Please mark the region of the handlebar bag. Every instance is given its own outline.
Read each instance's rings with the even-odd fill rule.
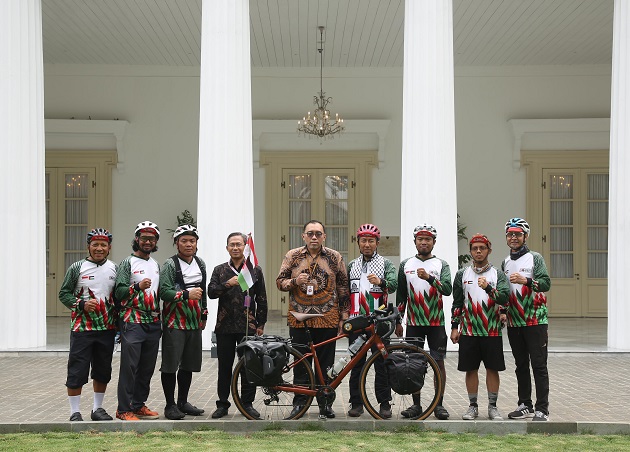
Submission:
[[[355,332],[367,328],[370,324],[369,318],[363,315],[359,315],[349,319],[344,322],[343,327],[343,332],[348,333]]]

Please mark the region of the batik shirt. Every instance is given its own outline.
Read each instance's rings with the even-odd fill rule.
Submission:
[[[253,334],[257,327],[266,325],[267,320],[268,304],[265,283],[262,270],[259,265],[254,267],[254,278],[257,282],[247,291],[243,291],[240,285],[228,287],[227,283],[232,277],[237,276],[242,268],[243,263],[239,268],[235,268],[231,261],[215,266],[208,287],[208,298],[213,299],[218,298],[217,317],[215,331],[218,334],[246,333]],[[245,304],[245,298],[248,294],[250,298],[249,310]]]
[[[501,336],[501,327],[499,306],[507,304],[509,297],[509,287],[508,280],[502,272],[491,266],[483,273],[476,272],[469,266],[458,271],[453,284],[452,327],[457,328],[461,321],[461,334],[469,336]],[[485,277],[488,284],[485,290],[478,286],[479,277]]]
[[[133,254],[123,260],[119,265],[116,280],[116,298],[121,301],[120,317],[124,322],[133,323],[148,323],[160,321],[160,312],[158,292],[160,277],[160,271],[159,264],[152,258],[144,259]],[[146,278],[151,278],[151,287],[145,290],[136,290],[136,285]]]
[[[538,253],[529,251],[514,260],[510,256],[506,257],[502,264],[502,268],[509,282],[510,273],[518,273],[527,278],[527,283],[523,285],[510,283],[510,295],[507,313],[508,327],[522,327],[543,324],[548,324],[548,317],[547,302],[545,292],[550,289],[551,281],[543,257]]]
[[[406,308],[407,325],[416,326],[444,326],[443,302],[442,295],[449,296],[452,291],[450,268],[447,262],[434,256],[425,260],[420,259],[417,255],[401,262],[398,274],[398,283],[397,298],[398,308],[402,315]],[[423,268],[430,275],[427,281],[417,276],[418,268]]]
[[[67,271],[59,293],[59,298],[62,303],[71,310],[71,330],[75,332],[90,331],[103,331],[115,328],[116,320],[115,308],[113,298],[113,293],[116,275],[116,265],[108,260],[101,264],[94,263],[86,258],[71,265]],[[94,298],[98,303],[95,311],[88,313],[83,310],[84,302]]]
[[[169,328],[187,330],[195,330],[200,328],[200,322],[207,319],[207,298],[206,289],[202,284],[206,270],[204,261],[199,259],[200,266],[193,257],[190,264],[176,256],[167,260],[161,268],[160,277],[160,296],[163,302],[162,314],[164,327]],[[203,291],[201,300],[193,300],[188,297],[188,288],[200,287]],[[180,266],[185,287],[181,287],[176,280],[176,269],[173,259],[178,259]]]
[[[324,316],[311,319],[308,326],[315,328],[338,328],[340,320],[349,317],[349,303],[347,270],[340,253],[324,246],[314,259],[310,254],[306,246],[289,250],[284,259],[276,283],[279,290],[289,293],[289,312],[294,311],[301,313],[318,313]],[[294,287],[292,280],[301,273],[308,273],[310,282]],[[289,327],[302,328],[303,324],[289,314],[286,319]],[[308,295],[308,285],[313,287],[313,295]]]
[[[375,253],[369,261],[365,261],[362,255],[348,264],[347,271],[349,280],[350,304],[350,317],[369,314],[383,304],[387,303],[387,295],[396,291],[397,285],[396,268],[392,262]],[[384,284],[383,286],[379,286],[371,284],[366,277],[370,274],[374,274],[381,279]]]

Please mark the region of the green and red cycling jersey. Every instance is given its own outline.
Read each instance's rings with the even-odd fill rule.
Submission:
[[[120,317],[122,321],[129,323],[151,323],[160,321],[160,311],[158,291],[160,278],[160,271],[159,264],[151,257],[144,259],[132,254],[123,260],[119,265],[116,279],[115,292],[116,299],[120,301]],[[151,281],[151,286],[145,290],[138,290],[137,284],[148,277]]]
[[[181,288],[176,279],[176,269],[172,258],[168,258],[162,267],[160,275],[160,296],[163,302],[162,314],[164,327],[169,328],[187,330],[199,329],[201,320],[207,319],[207,299],[206,288],[200,286],[206,270],[204,261],[199,258],[200,266],[195,259],[188,263],[178,258],[185,286]],[[201,300],[192,300],[187,297],[186,287],[196,287],[203,288],[203,294]]]

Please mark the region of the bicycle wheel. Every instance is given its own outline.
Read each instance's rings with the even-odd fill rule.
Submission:
[[[260,419],[269,420],[279,420],[298,419],[306,413],[312,403],[314,396],[299,395],[282,389],[297,386],[294,382],[294,372],[301,376],[300,387],[315,389],[315,379],[313,371],[307,359],[295,364],[302,356],[297,350],[289,348],[288,362],[283,371],[282,377],[283,382],[273,387],[255,386],[249,385],[246,378],[243,357],[238,361],[233,371],[231,386],[232,397],[237,408],[245,417],[252,420],[256,419],[244,409],[250,406],[260,413]],[[295,398],[295,404],[303,407],[299,412],[291,416]]]
[[[414,394],[398,394],[390,388],[382,354],[378,352],[373,353],[366,362],[363,368],[360,379],[360,389],[365,408],[375,419],[389,419],[380,415],[380,403],[389,401],[391,408],[391,419],[398,420],[423,420],[431,414],[437,405],[444,390],[444,381],[436,361],[425,351],[416,346],[405,343],[386,346],[388,354],[412,354],[418,356],[420,353],[427,363],[427,371],[424,377],[424,384],[421,390]],[[414,405],[418,405],[422,408],[416,411],[412,410],[411,415],[407,410]]]

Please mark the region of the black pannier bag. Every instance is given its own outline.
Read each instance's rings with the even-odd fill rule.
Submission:
[[[257,386],[273,386],[282,382],[282,373],[288,361],[288,348],[286,344],[282,342],[263,340],[247,340],[247,338],[237,346],[238,357],[244,357],[244,365],[246,377],[248,382]]]
[[[344,333],[349,333],[354,332],[367,328],[370,324],[369,317],[362,315],[358,315],[360,316],[353,317],[345,321],[343,325],[343,329]]]
[[[391,351],[385,359],[385,365],[390,385],[393,391],[399,394],[404,395],[416,393],[422,389],[427,371],[427,360],[424,354],[402,351]]]

